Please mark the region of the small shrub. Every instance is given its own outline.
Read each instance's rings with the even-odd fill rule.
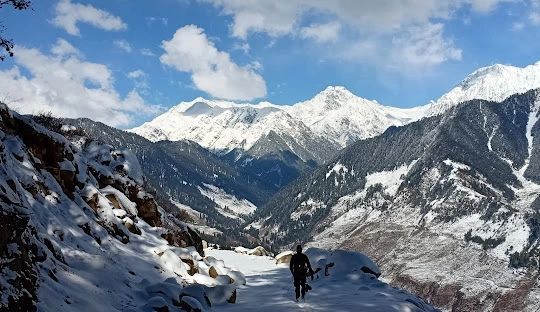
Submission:
[[[62,124],[60,119],[53,116],[52,112],[39,111],[38,114],[33,116],[32,119],[37,123],[42,125],[48,129],[55,132],[59,132],[61,130]]]

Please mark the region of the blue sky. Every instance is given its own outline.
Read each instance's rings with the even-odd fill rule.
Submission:
[[[522,67],[540,61],[540,0],[386,0],[372,1],[350,0],[151,0],[63,0],[35,1],[32,11],[16,11],[8,7],[0,8],[0,18],[6,27],[2,35],[16,41],[15,56],[0,63],[0,97],[21,113],[49,111],[58,116],[91,118],[122,128],[130,128],[149,120],[182,101],[191,101],[198,96],[254,103],[265,101],[277,104],[291,104],[309,99],[330,85],[342,85],[357,95],[389,106],[408,107],[423,105],[438,98],[479,67],[500,63]]]

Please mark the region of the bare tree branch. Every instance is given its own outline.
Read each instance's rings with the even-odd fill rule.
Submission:
[[[0,55],[0,60],[3,62],[8,54],[11,58],[13,55],[12,50],[14,46],[13,39],[9,39],[5,38],[1,35],[6,28],[0,21],[0,50],[3,48],[7,53],[7,55],[5,54]],[[5,5],[12,6],[18,10],[22,10],[31,9],[31,1],[25,0],[0,0],[0,10]]]

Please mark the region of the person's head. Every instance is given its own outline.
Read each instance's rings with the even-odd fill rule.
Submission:
[[[302,251],[302,246],[301,245],[297,245],[296,249],[297,251],[297,253],[301,253]]]

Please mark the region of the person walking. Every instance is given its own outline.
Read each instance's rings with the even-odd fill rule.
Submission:
[[[308,269],[311,276],[313,276],[314,272],[312,268],[308,257],[302,251],[302,246],[298,244],[297,249],[297,253],[292,256],[290,263],[290,270],[294,278],[294,282],[296,298],[296,301],[298,301],[300,296],[300,287],[301,289],[301,294],[303,300],[306,292],[306,279],[308,275]]]

